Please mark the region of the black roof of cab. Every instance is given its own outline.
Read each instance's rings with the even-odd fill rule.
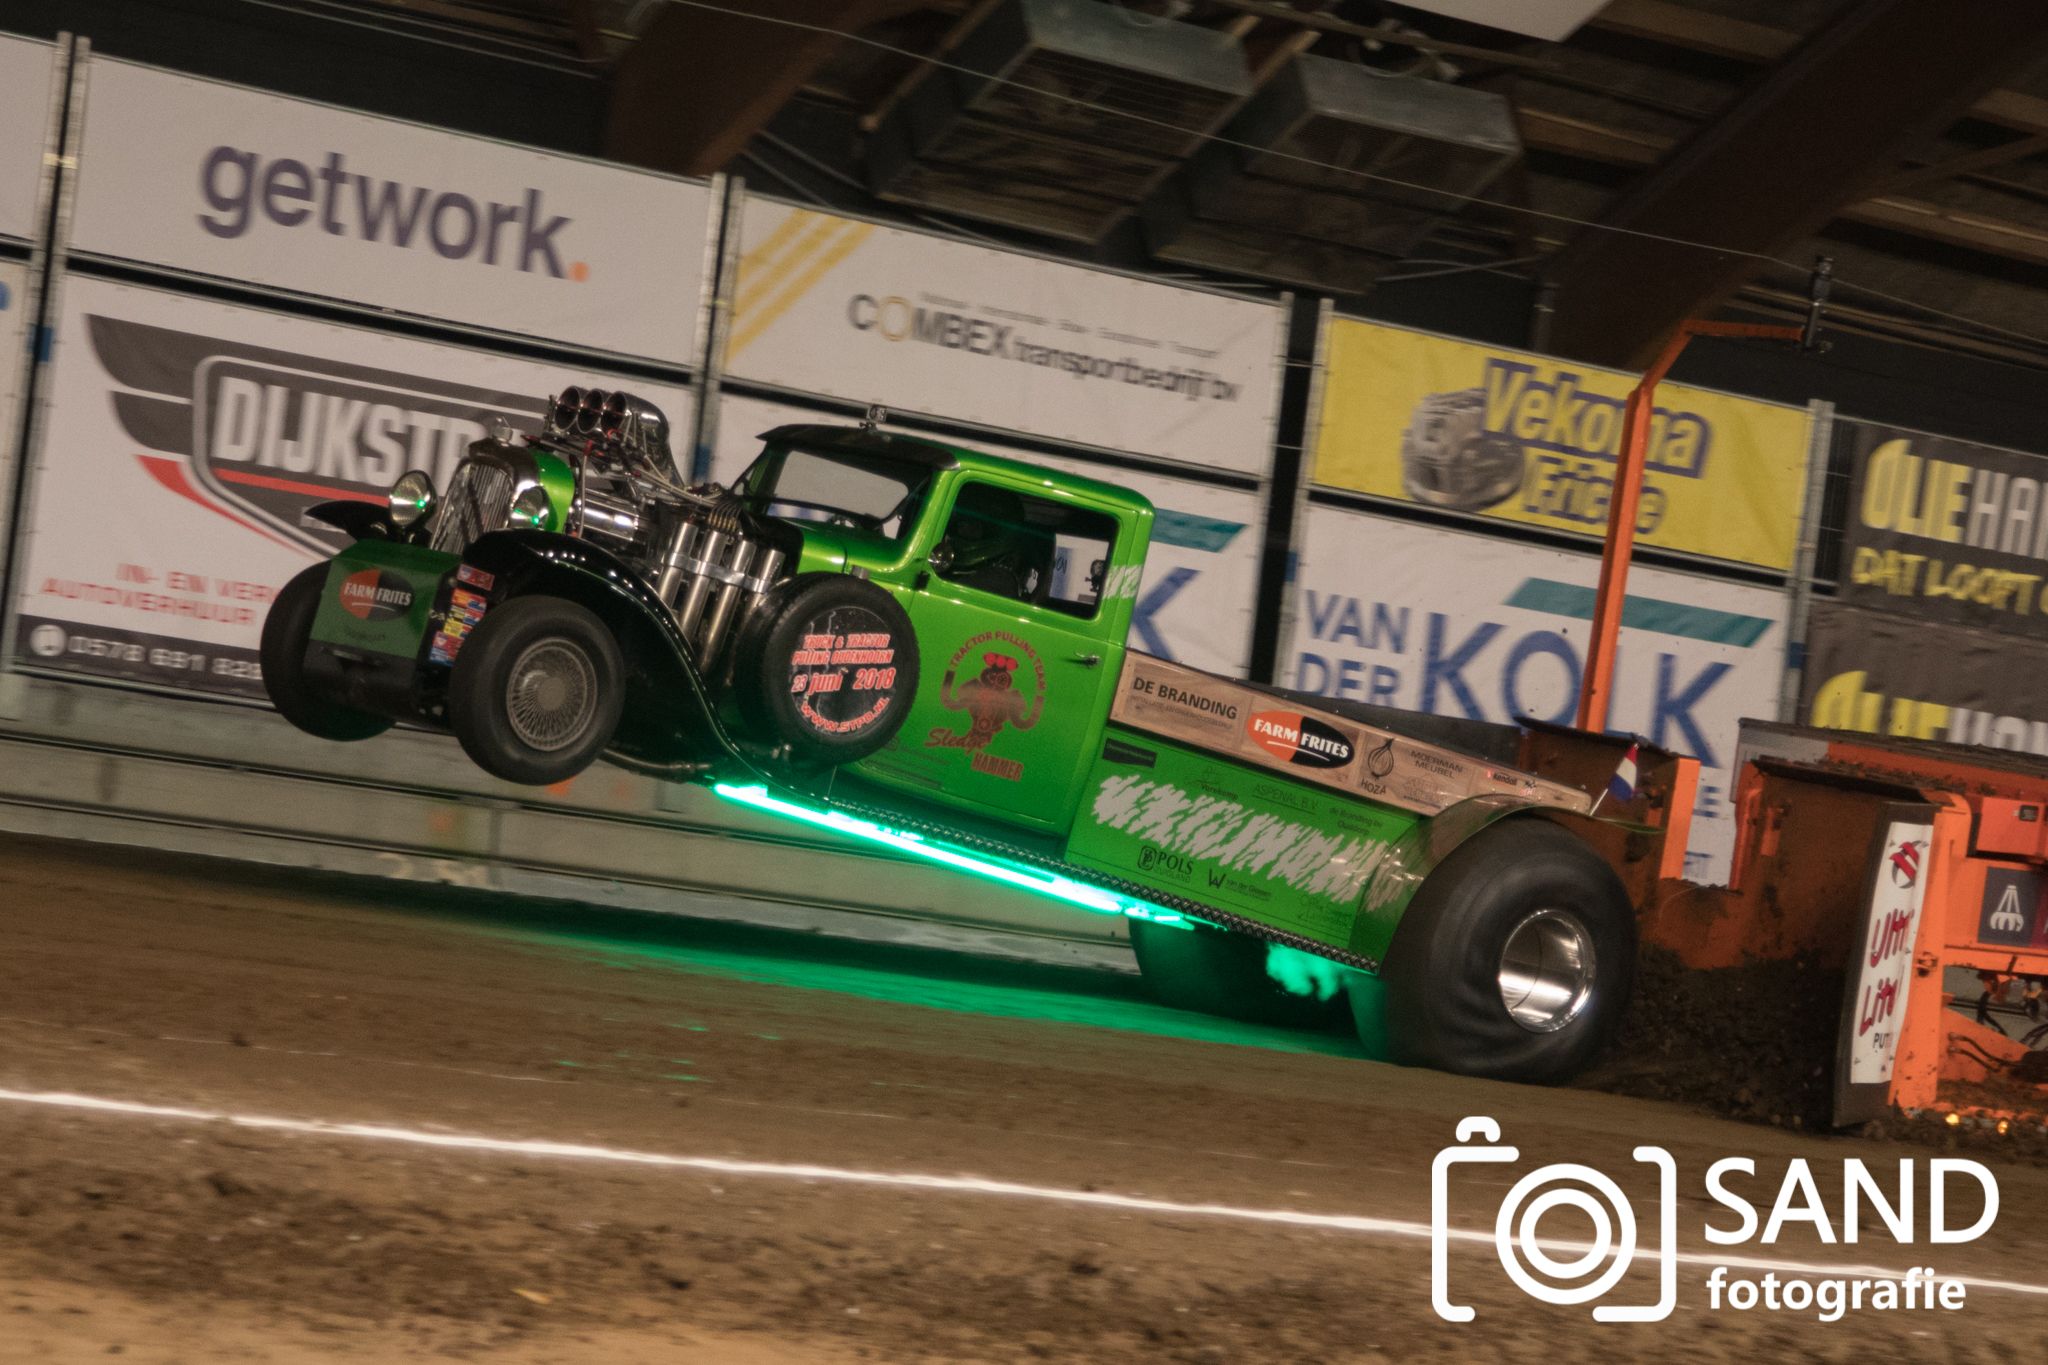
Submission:
[[[949,469],[959,466],[958,456],[953,448],[942,443],[918,437],[866,428],[819,424],[788,424],[761,433],[759,439],[767,443],[794,444],[816,449],[877,456],[936,469]]]

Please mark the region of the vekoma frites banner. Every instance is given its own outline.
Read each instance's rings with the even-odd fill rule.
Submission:
[[[1568,723],[1574,714],[1599,571],[1599,558],[1411,524],[1330,507],[1311,506],[1298,584],[1287,677],[1302,692],[1501,723],[1527,717]],[[1610,727],[1700,759],[1702,770],[1686,875],[1709,882],[1726,879],[1733,839],[1732,780],[1740,719],[1775,716],[1782,664],[1784,597],[1773,590],[1637,566],[1632,572],[1619,643]]]
[[[1802,688],[1800,720],[1826,727],[2048,754],[2048,694],[2040,683],[2048,674],[2048,645],[1976,628],[1940,625],[1836,602],[1814,604]]]
[[[97,58],[91,62],[72,242],[75,249],[490,329],[681,364],[692,363],[701,302],[709,192],[698,184],[503,144]]]
[[[1276,304],[1234,298],[749,198],[745,203],[742,254],[726,362],[731,375],[761,383],[1050,438],[1260,476],[1268,471],[1274,437],[1285,310]]]
[[[1638,376],[1522,352],[1479,345],[1340,318],[1329,329],[1322,420],[1315,442],[1314,478],[1317,484],[1539,527],[1604,536],[1625,401]],[[1650,427],[1637,531],[1640,545],[1787,570],[1791,566],[1803,494],[1810,418],[1803,410],[1665,383],[1657,391]]]
[[[1151,547],[1134,604],[1130,639],[1134,648],[1212,672],[1243,677],[1248,667],[1263,513],[1260,497],[1247,491],[1007,447],[976,438],[961,443],[978,450],[1112,482],[1141,493],[1154,503],[1156,514]],[[724,482],[735,478],[760,451],[759,434],[779,424],[845,421],[791,405],[725,393],[721,398],[712,477]]]
[[[469,444],[498,420],[537,430],[548,395],[565,385],[606,379],[474,351],[75,276],[65,285],[49,415],[33,476],[30,528],[19,598],[19,656],[28,664],[199,690],[261,695],[256,645],[269,602],[289,576],[346,543],[339,533],[300,525],[303,507],[336,497],[381,500],[389,484],[409,468],[425,469],[443,488]],[[625,385],[663,408],[677,428],[688,429],[692,398],[686,391],[631,381]]]
[[[35,235],[34,208],[43,166],[58,52],[53,45],[0,35],[0,236],[26,240]]]
[[[1844,424],[1853,455],[1854,473],[1840,575],[1840,598],[1844,602],[1928,621],[1981,627],[2048,640],[2048,602],[2042,594],[2048,573],[2048,507],[2042,499],[2048,464],[2043,457],[1861,422]]]

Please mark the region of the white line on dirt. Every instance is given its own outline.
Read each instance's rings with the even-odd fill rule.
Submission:
[[[31,1092],[0,1088],[0,1102],[169,1120],[225,1124],[244,1128],[326,1137],[342,1137],[493,1154],[604,1162],[742,1176],[914,1189],[954,1194],[1020,1198],[1133,1212],[1202,1217],[1419,1240],[1432,1236],[1430,1224],[1402,1219],[1185,1202],[961,1176],[863,1170],[798,1163],[755,1161],[644,1152],[585,1144],[436,1132],[384,1125],[294,1119],[167,1106],[61,1092]],[[1679,1264],[1750,1269],[1808,1275],[1904,1281],[1908,1271],[1878,1266],[1803,1261],[1783,1258],[1733,1256],[1680,1250],[1671,1258]],[[1974,1289],[2048,1297],[2048,1284],[1958,1275],[1937,1275]],[[1494,1235],[1468,1229],[1449,1229],[1450,1240],[1492,1247]],[[1538,1241],[1546,1250],[1588,1252],[1595,1244],[1544,1238]],[[1634,1259],[1651,1260],[1663,1254],[1656,1248],[1638,1248]]]

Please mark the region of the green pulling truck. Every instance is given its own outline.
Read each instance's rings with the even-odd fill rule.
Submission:
[[[1474,1074],[1555,1082],[1582,1068],[1616,1026],[1633,976],[1635,917],[1615,870],[1580,837],[1593,819],[1586,793],[1423,738],[1427,717],[1391,717],[1204,674],[1126,647],[1154,515],[1146,499],[1115,486],[865,425],[784,425],[732,486],[687,486],[674,465],[663,415],[629,394],[566,389],[536,437],[501,429],[473,446],[444,491],[418,470],[400,477],[383,503],[327,502],[307,514],[352,536],[348,550],[299,574],[278,594],[262,633],[263,676],[275,707],[300,729],[333,740],[366,740],[400,720],[450,730],[480,767],[513,783],[556,784],[599,760],[709,786],[727,798],[1127,918],[1144,976],[1167,1002],[1254,1017],[1302,1011],[1279,986],[1291,951],[1341,964],[1358,1027],[1403,1060]]]

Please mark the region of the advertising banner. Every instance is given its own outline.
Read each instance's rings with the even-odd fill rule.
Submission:
[[[1415,812],[1432,815],[1472,796],[1506,794],[1584,812],[1592,799],[1580,791],[1324,711],[1300,705],[1246,685],[1219,679],[1134,652],[1126,660],[1111,709],[1111,720],[1295,778]]]
[[[1569,724],[1575,711],[1599,569],[1598,558],[1409,524],[1344,509],[1310,506],[1286,675],[1298,691],[1501,723],[1526,717]],[[1777,591],[1636,566],[1632,573],[1618,650],[1610,728],[1700,759],[1702,771],[1686,874],[1697,880],[1725,880],[1733,841],[1732,784],[1738,723],[1743,716],[1774,717],[1782,663],[1785,602]]]
[[[11,488],[17,453],[20,388],[23,378],[25,313],[28,273],[25,266],[11,261],[0,261],[0,489]],[[0,511],[0,562],[6,557],[8,538],[5,511]]]
[[[0,237],[26,241],[35,235],[34,211],[38,186],[43,170],[51,102],[54,92],[58,50],[51,44],[0,35]]]
[[[346,543],[338,532],[300,525],[304,506],[337,497],[380,501],[390,483],[409,468],[425,469],[443,488],[465,448],[497,421],[537,430],[547,396],[568,383],[608,382],[551,366],[73,275],[65,286],[48,420],[33,474],[32,508],[19,599],[19,655],[26,664],[192,689],[261,696],[256,649],[268,603],[294,572]],[[625,385],[663,408],[684,429],[692,416],[688,392],[631,381]]]
[[[2044,576],[2048,576],[2048,509],[2042,499],[2048,464],[2043,457],[1885,426],[1856,422],[1843,424],[1851,446],[1853,474],[1839,585],[1840,601],[1926,622],[1979,627],[2048,640],[2048,602],[2043,595]]]
[[[1286,312],[1280,305],[1225,296],[749,198],[745,206],[738,288],[727,350],[727,370],[736,377],[794,390],[1263,477],[1272,458]]]
[[[1005,447],[977,438],[961,442],[977,450],[1120,484],[1147,496],[1155,505],[1154,537],[1134,607],[1131,643],[1137,648],[1208,671],[1243,677],[1248,666],[1263,519],[1262,499],[1252,492]],[[852,421],[799,407],[727,393],[721,396],[712,477],[725,482],[737,477],[761,450],[760,432],[788,423]]]
[[[1874,871],[1865,928],[1848,988],[1852,1002],[1847,1079],[1852,1086],[1889,1081],[1910,987],[1920,911],[1924,896],[1923,867],[1933,831],[1930,823],[1890,821],[1885,827]]]
[[[1985,630],[1939,625],[1824,600],[1813,604],[1799,718],[1826,727],[2009,749],[2048,756],[2048,694],[2040,685],[2048,673],[2048,645]]]
[[[1604,536],[1625,401],[1638,376],[1521,352],[1340,318],[1329,329],[1322,421],[1314,441],[1314,480],[1321,485],[1553,530]],[[1667,383],[1659,387],[1649,432],[1638,529],[1639,545],[1787,570],[1791,567],[1803,494],[1810,419],[1806,411]]]
[[[474,138],[118,62],[92,61],[72,241],[75,249],[478,327],[680,364],[695,362],[710,195],[703,185]]]

